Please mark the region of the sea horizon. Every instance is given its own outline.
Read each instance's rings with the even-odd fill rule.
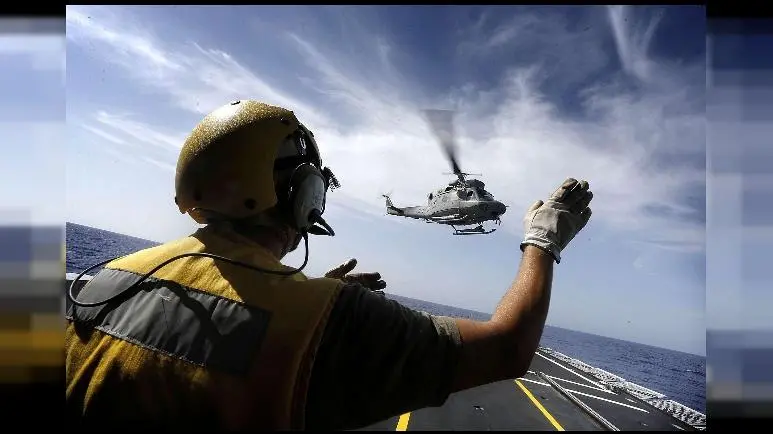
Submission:
[[[576,329],[569,328],[546,323],[546,326],[556,329],[585,334],[591,336],[596,336],[617,341],[636,344],[661,350],[666,350],[698,357],[706,358],[706,355],[672,348],[659,346],[647,343],[627,340]],[[472,314],[470,318],[482,320],[491,316],[494,312],[482,312],[457,306],[429,301],[398,294],[392,293],[385,291],[385,295],[398,301],[410,301],[422,303],[427,303],[442,308],[450,308]],[[67,221],[66,225],[74,225],[86,228],[96,229],[101,231],[136,240],[139,243],[151,243],[157,245],[167,241],[158,241],[125,234],[105,229]],[[70,272],[69,261],[68,263],[68,272]]]

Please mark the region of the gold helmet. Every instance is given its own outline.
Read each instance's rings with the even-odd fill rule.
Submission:
[[[175,188],[175,201],[181,213],[187,213],[197,222],[203,224],[216,219],[241,219],[256,216],[276,206],[288,212],[296,228],[307,229],[313,222],[308,213],[315,208],[320,216],[324,211],[325,194],[329,185],[336,189],[339,185],[329,168],[322,168],[318,147],[312,133],[301,124],[291,110],[251,100],[240,100],[222,106],[206,116],[193,130],[183,144],[176,167]],[[275,171],[287,171],[291,174],[284,179],[275,179]]]

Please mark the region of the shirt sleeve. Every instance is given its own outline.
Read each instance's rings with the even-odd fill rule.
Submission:
[[[306,429],[357,429],[403,413],[425,407],[443,405],[449,394],[461,346],[461,339],[454,319],[415,311],[357,284],[349,284],[344,286],[332,312],[315,359],[306,404]]]

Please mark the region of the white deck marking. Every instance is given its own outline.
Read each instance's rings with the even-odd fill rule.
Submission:
[[[593,384],[599,388],[605,388],[601,384],[586,377],[578,373],[543,355],[536,351],[536,354],[548,361],[560,367],[592,384]]]
[[[569,380],[554,376],[550,375],[547,376],[551,378],[551,379],[558,380],[576,385],[585,387],[602,392],[610,394],[615,394],[615,392],[608,390],[595,387],[591,385],[585,384],[580,383]]]
[[[614,404],[622,406],[646,413],[650,413],[647,410],[637,407],[604,398],[570,389],[566,389],[567,392],[574,394],[593,398]],[[522,381],[541,385],[542,386],[552,387],[550,384],[534,380],[527,379],[522,377],[518,380]],[[556,379],[556,377],[550,376],[551,379]]]
[[[571,393],[577,395],[593,398],[604,401],[610,403],[615,404],[635,410],[649,414],[649,411],[644,409],[601,397],[585,393],[570,389],[566,389],[566,391]],[[542,382],[521,377],[519,380],[531,383],[538,384],[542,386],[552,387],[550,384]],[[548,376],[552,379],[560,379],[553,376]],[[576,384],[581,385],[583,384],[573,383]],[[614,392],[608,392],[614,394]]]
[[[579,395],[593,398],[604,401],[622,406],[629,408],[646,413],[650,413],[647,410],[637,407],[604,398],[597,396],[577,391],[569,389],[567,389],[568,392]]]
[[[525,378],[519,378],[519,380],[532,383],[537,384],[544,386],[550,386],[549,384],[542,382]]]

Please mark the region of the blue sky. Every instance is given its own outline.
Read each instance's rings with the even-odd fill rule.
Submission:
[[[67,144],[66,220],[159,241],[173,239],[195,230],[195,224],[176,210],[173,201],[173,167],[184,137],[205,113],[233,99],[252,98],[289,107],[315,132],[325,159],[343,185],[330,194],[326,217],[338,234],[334,239],[312,238],[308,275],[317,275],[353,256],[360,261],[359,269],[380,271],[395,294],[491,313],[517,273],[522,214],[534,200],[544,198],[568,176],[588,179],[594,192],[593,219],[565,252],[557,268],[548,324],[700,354],[705,354],[705,223],[706,219],[705,14],[701,8],[554,7],[324,7],[67,7]],[[499,231],[487,237],[453,237],[450,228],[385,216],[382,193],[391,192],[396,206],[424,203],[428,192],[447,183],[449,167],[420,114],[422,108],[456,109],[461,164],[464,170],[480,174],[495,197],[510,206]],[[286,259],[290,265],[302,262],[303,248]]]

